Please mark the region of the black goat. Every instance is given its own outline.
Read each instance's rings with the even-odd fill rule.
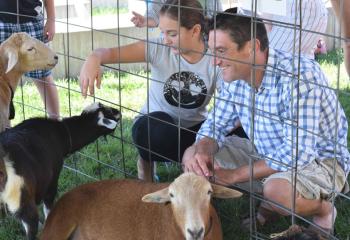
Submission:
[[[5,203],[9,211],[15,214],[22,222],[26,231],[27,238],[31,240],[35,239],[38,229],[39,216],[38,216],[37,205],[44,201],[44,212],[46,217],[53,204],[57,191],[58,178],[63,165],[64,157],[94,141],[99,137],[113,132],[116,127],[121,115],[118,110],[105,106],[99,103],[94,103],[85,109],[81,115],[63,119],[62,121],[40,118],[35,118],[26,120],[12,128],[0,133],[0,144],[4,150],[0,150],[0,202]]]

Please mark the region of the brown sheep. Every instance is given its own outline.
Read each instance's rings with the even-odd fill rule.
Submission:
[[[10,117],[13,117],[14,111],[12,100],[14,93],[22,75],[26,72],[39,69],[51,69],[58,63],[58,58],[54,52],[50,48],[40,41],[31,37],[26,33],[15,33],[0,45],[0,133],[6,128],[9,127],[10,121]]]
[[[162,184],[150,183],[134,180],[106,180],[82,185],[65,194],[57,203],[49,215],[40,238],[42,240],[90,240],[94,239],[105,240],[113,240],[117,239],[124,240],[155,240],[159,239],[174,240],[184,239],[189,240],[222,240],[222,233],[220,221],[214,208],[210,203],[212,197],[225,198],[236,198],[242,196],[240,192],[221,186],[209,183],[206,178],[190,173],[183,173],[173,183]]]

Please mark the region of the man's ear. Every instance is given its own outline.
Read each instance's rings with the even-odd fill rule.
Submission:
[[[261,43],[260,43],[259,39],[255,39],[254,41],[253,39],[247,42],[248,46],[247,46],[249,49],[249,54],[252,55],[253,55],[253,54],[254,48],[256,52],[260,51],[260,47]]]
[[[7,64],[6,68],[5,73],[7,73],[12,70],[17,63],[18,61],[18,53],[17,49],[16,49],[12,47],[9,47],[5,48],[5,55],[4,57],[7,63]]]

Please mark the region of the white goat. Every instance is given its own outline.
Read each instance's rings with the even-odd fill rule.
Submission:
[[[40,238],[42,240],[90,240],[94,239],[105,240],[155,240],[159,239],[174,240],[184,239],[189,240],[222,240],[222,234],[220,221],[214,208],[210,203],[211,197],[226,198],[232,198],[241,197],[241,193],[225,187],[209,183],[205,178],[191,173],[184,173],[171,184],[160,184],[150,183],[134,180],[106,180],[82,185],[65,194],[57,203],[49,215]]]
[[[17,86],[21,77],[26,72],[41,69],[51,69],[57,64],[58,58],[52,50],[42,42],[31,37],[25,33],[14,33],[5,41],[0,46],[0,132],[9,126],[10,112],[10,107],[12,111],[14,111],[13,106],[12,99]],[[14,112],[11,114],[14,115]]]

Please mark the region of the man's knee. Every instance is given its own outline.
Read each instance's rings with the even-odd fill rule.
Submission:
[[[289,208],[291,203],[292,195],[292,189],[289,181],[284,179],[279,179],[275,178],[277,179],[272,179],[265,183],[263,189],[263,193],[265,198],[270,201],[275,202],[285,207]]]

